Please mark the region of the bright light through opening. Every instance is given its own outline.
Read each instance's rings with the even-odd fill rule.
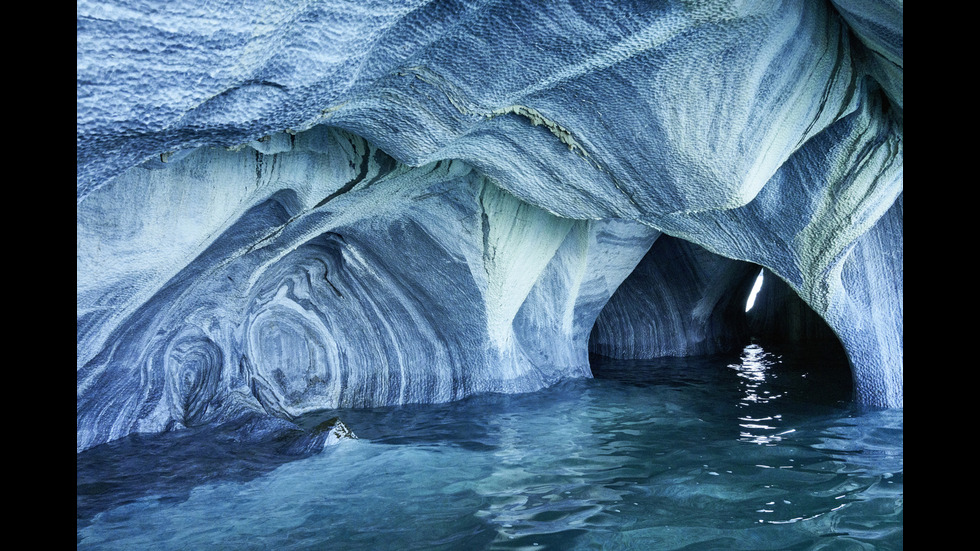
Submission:
[[[763,274],[764,270],[760,270],[752,289],[747,300],[746,305],[745,311],[748,312],[753,307],[756,297],[756,296],[761,289],[763,282]]]

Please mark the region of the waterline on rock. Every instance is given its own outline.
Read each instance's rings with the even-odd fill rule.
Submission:
[[[168,473],[115,473],[100,493],[79,487],[78,548],[94,548],[381,549],[535,548],[584,549],[597,545],[657,548],[784,548],[831,538],[881,546],[901,545],[903,529],[902,410],[859,412],[850,406],[847,387],[810,394],[813,367],[775,363],[752,391],[782,394],[777,400],[746,402],[746,383],[730,356],[638,362],[606,361],[595,364],[596,378],[567,381],[542,391],[516,395],[489,394],[445,404],[343,411],[344,423],[359,435],[306,458],[287,461],[273,453],[255,454],[247,465],[241,457],[217,459],[205,445],[187,447],[170,464],[197,465],[196,477],[168,487],[158,484],[114,502],[109,497],[115,489]],[[102,467],[84,462],[97,448],[79,455],[80,472],[94,474]],[[140,463],[136,457],[121,454],[116,460]],[[749,422],[774,428],[745,427]]]

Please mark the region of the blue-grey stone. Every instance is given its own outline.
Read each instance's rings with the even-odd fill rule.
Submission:
[[[747,266],[761,266],[791,289],[838,336],[850,359],[859,401],[870,406],[903,406],[902,314],[903,64],[902,2],[804,1],[527,2],[442,0],[357,2],[86,0],[77,3],[77,446],[80,450],[130,434],[215,425],[257,414],[286,420],[318,409],[452,400],[480,392],[528,392],[567,377],[587,376],[592,327],[633,328],[607,337],[643,353],[704,353],[738,339],[741,325],[727,312],[752,282]],[[677,295],[653,298],[665,316],[636,317],[612,299],[636,267],[636,281],[645,277]],[[660,239],[672,245],[699,279],[696,286],[670,284],[684,269],[640,262]],[[682,314],[686,338],[670,337],[655,328],[676,325]]]

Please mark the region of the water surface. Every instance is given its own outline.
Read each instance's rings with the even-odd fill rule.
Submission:
[[[738,355],[642,361],[596,360],[593,379],[571,380],[532,394],[480,396],[449,404],[325,412],[300,421],[309,426],[337,414],[359,439],[342,441],[313,456],[288,456],[271,445],[243,445],[209,435],[134,437],[78,454],[78,549],[787,549],[901,549],[903,537],[903,410],[863,411],[852,406],[847,369],[818,351],[780,350],[750,345]]]

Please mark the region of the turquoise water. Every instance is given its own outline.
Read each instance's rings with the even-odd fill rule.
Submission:
[[[481,396],[449,404],[331,412],[301,420],[309,426],[337,413],[359,439],[342,441],[313,456],[284,457],[269,447],[235,446],[210,437],[128,439],[78,455],[78,549],[534,549],[902,549],[903,534],[903,411],[863,411],[850,404],[850,378],[838,361],[815,352],[779,351],[751,345],[737,355],[651,361],[595,361],[593,379],[568,381],[531,394]]]

